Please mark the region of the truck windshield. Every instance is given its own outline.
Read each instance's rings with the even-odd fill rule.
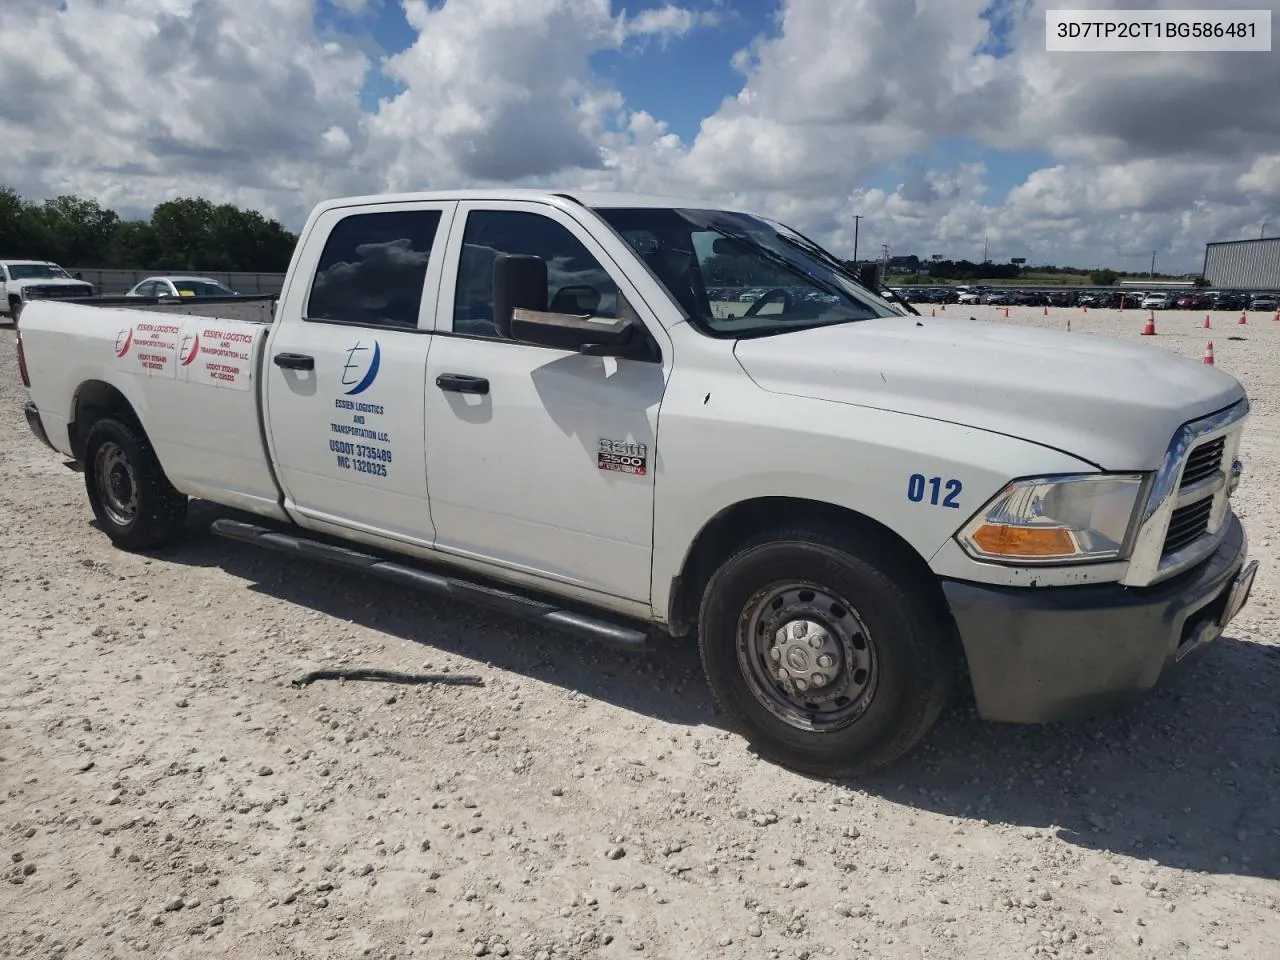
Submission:
[[[696,326],[716,337],[760,337],[811,327],[901,315],[892,305],[858,284],[836,258],[791,229],[750,215],[727,211],[680,208],[603,208],[594,210],[633,247]]]
[[[61,268],[52,264],[9,264],[8,271],[11,279],[15,280],[36,279],[70,279],[68,274]]]

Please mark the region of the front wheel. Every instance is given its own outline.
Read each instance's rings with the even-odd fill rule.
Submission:
[[[886,552],[840,542],[819,529],[799,529],[762,536],[739,551],[717,570],[704,592],[698,638],[703,665],[714,696],[762,757],[803,772],[828,777],[856,776],[887,766],[911,749],[934,724],[950,693],[953,665],[947,619],[926,592],[920,576]]]
[[[129,550],[141,550],[162,545],[176,539],[184,527],[187,509],[187,498],[172,487],[142,430],[108,417],[91,426],[85,445],[84,473],[89,500],[96,518],[104,531],[116,545]]]

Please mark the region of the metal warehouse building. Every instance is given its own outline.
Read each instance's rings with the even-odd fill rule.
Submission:
[[[1280,237],[1260,239],[1207,243],[1203,275],[1215,289],[1280,290]]]

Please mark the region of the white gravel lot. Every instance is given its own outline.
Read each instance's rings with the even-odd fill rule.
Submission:
[[[53,958],[260,957],[788,958],[1275,957],[1280,953],[1280,629],[1277,625],[1280,456],[1280,324],[1267,315],[1214,314],[1207,332],[1201,314],[1157,313],[1157,337],[1139,337],[1146,313],[1028,308],[949,308],[944,313],[1129,338],[1198,359],[1212,338],[1218,365],[1243,380],[1255,405],[1242,450],[1247,469],[1236,500],[1261,566],[1251,604],[1189,672],[1127,713],[1073,726],[1015,727],[981,723],[961,700],[917,752],[885,775],[842,785],[812,780],[756,760],[713,711],[692,644],[669,644],[642,658],[609,652],[487,613],[214,538],[204,530],[217,508],[193,508],[188,542],[150,557],[119,552],[93,528],[81,478],[28,434],[8,327],[0,338],[0,589],[6,669],[0,678],[0,956]],[[483,688],[321,682],[296,690],[288,681],[308,669],[334,665],[479,674]]]

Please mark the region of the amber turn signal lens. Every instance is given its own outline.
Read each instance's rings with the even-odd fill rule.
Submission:
[[[1070,556],[1076,553],[1076,546],[1068,530],[1058,527],[1034,527],[993,524],[984,524],[972,534],[971,540],[985,553],[994,556],[1021,557],[1045,557]]]

